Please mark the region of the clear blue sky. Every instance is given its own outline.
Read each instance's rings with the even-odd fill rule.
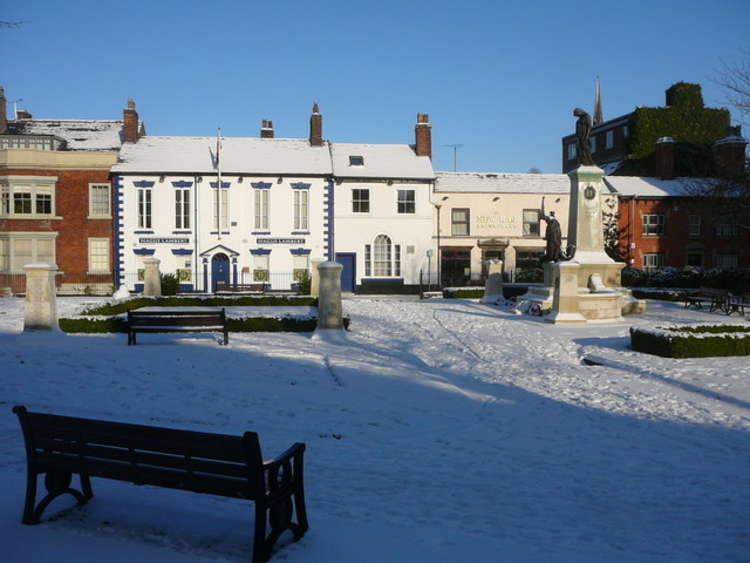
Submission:
[[[429,113],[433,127],[434,168],[449,171],[453,166],[452,149],[440,146],[459,142],[458,170],[524,172],[535,166],[546,172],[560,172],[560,137],[573,131],[573,107],[580,106],[592,111],[595,77],[601,78],[605,119],[618,116],[640,105],[664,105],[664,90],[676,81],[701,82],[708,105],[725,105],[723,91],[711,82],[723,62],[737,62],[750,44],[750,0],[557,1],[349,1],[345,2],[138,0],[125,2],[78,0],[73,2],[5,0],[0,7],[0,20],[27,22],[17,27],[0,29],[1,82],[9,100],[23,98],[23,106],[37,117],[118,119],[128,97],[133,98],[150,135],[213,135],[218,125],[225,136],[258,136],[261,119],[273,119],[277,137],[307,137],[310,108],[317,99],[324,117],[324,137],[339,142],[413,143],[416,112]]]

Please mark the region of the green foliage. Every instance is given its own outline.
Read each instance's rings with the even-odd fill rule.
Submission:
[[[309,272],[306,269],[294,270],[294,279],[298,282],[299,290],[300,295],[309,295],[311,290],[311,277]]]
[[[474,299],[478,299],[483,297],[485,292],[484,288],[462,288],[458,289],[446,289],[442,292],[445,298],[453,298]]]
[[[679,143],[687,143],[695,145],[710,145],[714,142],[726,136],[730,121],[729,111],[725,109],[706,108],[697,105],[694,99],[689,97],[683,104],[666,107],[643,107],[634,110],[632,130],[630,141],[630,158],[637,159],[643,159],[654,153],[656,141],[662,137],[669,136]]]
[[[246,318],[244,319],[227,319],[227,327],[230,332],[310,332],[316,329],[318,319],[275,318]]]
[[[542,267],[537,268],[530,268],[518,269],[516,272],[515,279],[516,283],[538,283],[544,281],[544,271]]]
[[[674,268],[662,268],[648,271],[627,267],[622,270],[622,285],[628,287],[658,287],[681,288],[697,288],[701,287],[717,289],[725,289],[735,293],[742,293],[750,291],[750,269],[739,269],[729,270],[717,269],[703,270],[687,267],[682,269]]]
[[[175,297],[141,298],[132,299],[125,302],[112,305],[107,304],[85,311],[83,315],[115,315],[143,307],[153,306],[164,307],[205,307],[260,306],[317,306],[317,299],[312,297],[267,296],[259,297],[250,297],[227,298],[217,297],[204,298],[194,297]]]
[[[630,330],[632,348],[637,351],[666,357],[677,358],[750,355],[750,327],[738,326],[708,325],[694,325],[677,329],[666,329],[662,328],[657,331],[643,330],[632,326]],[[744,332],[746,336],[738,337],[730,333]],[[705,336],[705,334],[715,334],[715,336]]]
[[[257,282],[267,282],[269,278],[269,274],[268,270],[257,270],[257,269],[253,271],[253,280]]]
[[[160,275],[161,287],[161,291],[162,295],[166,296],[170,296],[175,295],[179,292],[179,282],[178,278],[175,274],[167,273],[163,273]]]
[[[58,322],[60,329],[67,333],[103,333],[126,332],[126,322],[124,319],[116,318],[96,319],[78,318],[73,319],[61,318]]]

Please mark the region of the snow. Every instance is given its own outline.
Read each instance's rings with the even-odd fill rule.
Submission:
[[[54,135],[67,140],[67,149],[74,151],[119,151],[122,144],[121,135],[123,124],[122,120],[84,120],[62,119],[23,119],[9,122],[9,129],[13,134],[34,135]]]
[[[220,157],[222,172],[226,174],[273,174],[326,175],[332,173],[328,146],[311,146],[308,140],[304,139],[222,137]],[[120,162],[111,169],[116,173],[195,173],[212,174],[216,172],[214,162],[216,150],[216,137],[192,137],[144,136],[137,143],[124,145],[120,153]]]
[[[617,176],[605,176],[604,181],[612,192],[622,196],[651,197],[659,198],[663,197],[696,196],[714,186],[715,180],[696,178],[678,178],[670,180],[651,177]]]
[[[435,192],[504,193],[543,193],[568,194],[570,190],[570,178],[564,174],[503,173],[467,172],[436,172]]]
[[[431,180],[435,177],[429,157],[416,155],[413,148],[405,144],[373,144],[351,143],[331,143],[331,157],[334,176],[342,178],[352,177],[357,178],[381,178]],[[350,166],[349,156],[361,156],[365,159],[363,165]]]
[[[285,546],[273,559],[290,562],[629,561],[741,561],[750,553],[747,519],[750,509],[750,368],[748,357],[668,359],[630,351],[628,327],[704,322],[742,324],[747,320],[683,308],[679,303],[648,301],[649,312],[612,325],[561,327],[503,308],[467,300],[351,297],[343,305],[353,324],[345,335],[285,333],[232,333],[228,346],[219,346],[214,335],[154,335],[137,346],[127,347],[125,335],[68,335],[61,333],[22,333],[24,301],[16,298],[0,299],[0,532],[4,561],[247,561],[250,551],[252,510],[247,502],[94,479],[95,498],[85,508],[67,511],[34,527],[20,525],[26,467],[22,436],[11,406],[24,403],[30,410],[240,435],[245,430],[258,431],[267,458],[299,440],[307,444],[305,474],[310,531],[300,542]],[[72,316],[102,299],[59,298],[60,317]],[[44,516],[49,517],[72,503],[59,498]],[[583,357],[601,366],[585,367]]]

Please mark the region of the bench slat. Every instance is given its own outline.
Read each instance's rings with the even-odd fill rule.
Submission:
[[[130,447],[135,449],[181,455],[188,453],[195,457],[232,462],[245,462],[247,458],[241,437],[218,434],[177,430],[173,429],[61,416],[57,415],[36,414],[29,418],[32,441],[37,435],[52,438],[112,446]]]

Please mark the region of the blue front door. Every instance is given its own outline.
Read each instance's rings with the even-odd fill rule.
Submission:
[[[218,289],[226,289],[229,284],[229,259],[225,254],[220,253],[213,256],[212,261],[212,289],[214,292]]]
[[[355,287],[356,277],[356,253],[336,253],[335,257],[335,261],[339,263],[343,266],[341,277],[341,288],[343,292],[353,292]]]

